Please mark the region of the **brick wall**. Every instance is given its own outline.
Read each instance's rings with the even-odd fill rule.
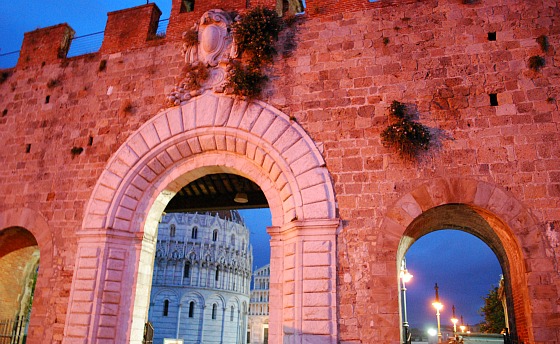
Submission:
[[[70,44],[75,32],[66,24],[61,24],[42,29],[38,29],[34,31],[25,33],[17,65],[17,68],[24,68],[27,66],[34,66],[57,62],[66,57]]]
[[[161,12],[154,3],[109,13],[108,16],[103,43],[100,49],[102,53],[107,54],[142,47],[144,47],[149,39],[156,39],[156,32]]]
[[[371,3],[364,1],[340,2],[338,7],[309,0],[308,12],[296,35],[297,48],[291,57],[279,59],[269,71],[272,78],[262,99],[297,120],[321,148],[334,184],[339,211],[344,227],[338,237],[338,322],[341,342],[397,342],[399,337],[395,262],[398,243],[381,230],[382,221],[391,207],[405,195],[440,177],[490,182],[518,201],[530,213],[526,233],[515,233],[527,270],[527,286],[517,285],[530,297],[515,303],[527,303],[532,311],[530,327],[537,343],[560,341],[559,279],[555,262],[560,253],[557,242],[558,229],[550,229],[549,222],[560,220],[560,145],[558,99],[559,89],[557,48],[560,43],[559,5],[557,1],[479,1],[470,5],[458,0]],[[192,25],[203,11],[178,14],[178,2],[174,4],[167,38],[155,44],[142,43],[157,12],[152,5],[135,8],[142,13],[142,26],[135,27],[132,40],[114,41],[99,53],[65,60],[62,67],[56,52],[70,31],[65,25],[36,31],[26,35],[21,57],[25,59],[0,86],[0,210],[29,206],[42,214],[53,229],[53,277],[48,284],[48,293],[57,306],[46,312],[44,342],[61,342],[76,253],[76,231],[81,227],[85,205],[108,160],[134,131],[156,114],[178,79],[183,59],[180,55],[180,33]],[[387,108],[394,99],[416,107],[420,121],[440,134],[437,147],[420,164],[404,161],[380,142],[380,134],[387,124]],[[124,27],[131,10],[109,16],[110,20],[125,16],[107,27],[107,39]],[[539,72],[529,69],[527,60],[538,54],[547,62]],[[543,52],[535,38],[546,34],[552,47]],[[33,35],[41,37],[34,54],[29,54]],[[497,94],[497,106],[490,105],[490,94]],[[372,268],[377,267],[385,274],[372,277]],[[72,147],[83,147],[81,154],[71,154]],[[488,40],[489,32],[496,32],[496,41]],[[45,37],[55,37],[43,46]],[[98,68],[105,59],[106,69]]]

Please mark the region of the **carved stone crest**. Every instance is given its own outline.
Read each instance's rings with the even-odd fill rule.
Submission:
[[[168,99],[169,105],[173,106],[178,105],[210,89],[218,93],[224,92],[230,61],[230,60],[239,56],[230,28],[234,18],[227,12],[217,9],[213,9],[204,13],[192,29],[183,33],[184,42],[182,50],[185,60],[184,77],[171,93]]]

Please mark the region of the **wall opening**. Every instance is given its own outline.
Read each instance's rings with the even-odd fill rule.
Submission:
[[[487,296],[492,288],[499,286],[502,274],[502,269],[495,254],[484,242],[473,235],[461,230],[450,230],[442,229],[430,233],[423,236],[412,245],[405,255],[407,271],[413,276],[405,285],[406,290],[401,290],[402,303],[406,291],[406,300],[408,331],[412,341],[433,340],[429,335],[430,330],[437,330],[437,322],[436,311],[432,305],[435,300],[435,283],[438,283],[438,296],[443,307],[440,311],[442,341],[447,342],[458,336],[483,332],[484,328],[480,326],[484,319],[479,311],[484,305],[483,297]],[[504,322],[497,331],[488,332],[498,334],[506,327]],[[402,305],[404,318],[404,305]],[[452,319],[456,319],[455,325]]]
[[[40,253],[38,245],[34,236],[24,228],[12,227],[0,231],[0,327],[12,330],[1,334],[0,338],[9,342],[18,343],[25,340],[27,333],[27,325],[31,315],[34,292],[38,274]]]
[[[526,324],[528,320],[524,311],[521,306],[525,297],[523,287],[523,272],[519,270],[523,263],[520,250],[509,228],[494,215],[482,209],[463,204],[447,204],[432,208],[422,213],[411,222],[401,239],[397,255],[397,261],[400,269],[402,261],[410,247],[420,238],[432,232],[447,229],[455,229],[473,235],[485,243],[494,254],[503,272],[505,295],[508,321],[507,326],[513,343],[517,343],[517,331],[520,324]],[[401,316],[401,330],[403,327],[403,302],[402,292],[399,293]],[[496,285],[500,280],[496,275]],[[439,254],[442,252],[432,252],[432,254]],[[433,311],[435,320],[435,308]],[[448,305],[449,310],[452,305]]]
[[[253,267],[270,264],[270,238],[265,229],[271,225],[271,217],[266,198],[258,185],[244,177],[229,173],[215,173],[205,175],[183,186],[167,204],[158,224],[154,264],[148,268],[153,269],[148,320],[154,328],[154,343],[163,343],[168,339],[179,339],[186,343],[247,343],[247,331],[250,314],[248,310],[251,298],[251,279]],[[261,332],[269,317],[260,316]]]

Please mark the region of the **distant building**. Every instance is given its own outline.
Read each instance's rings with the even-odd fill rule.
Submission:
[[[158,231],[149,314],[149,320],[154,326],[154,344],[162,344],[166,338],[174,338],[183,339],[183,343],[246,343],[247,318],[252,260],[252,252],[249,242],[249,231],[237,211],[227,211],[201,214],[181,213],[166,214],[162,218]]]
[[[269,293],[270,271],[270,263],[254,271],[253,276],[253,287],[251,291],[249,313],[248,342],[252,344],[268,344],[269,314]]]

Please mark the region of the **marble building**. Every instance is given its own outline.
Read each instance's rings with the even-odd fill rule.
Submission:
[[[149,314],[149,320],[154,328],[154,343],[164,343],[164,339],[182,339],[184,343],[245,343],[252,259],[252,251],[249,242],[249,232],[237,210],[206,213],[172,213],[163,215],[158,231]]]

